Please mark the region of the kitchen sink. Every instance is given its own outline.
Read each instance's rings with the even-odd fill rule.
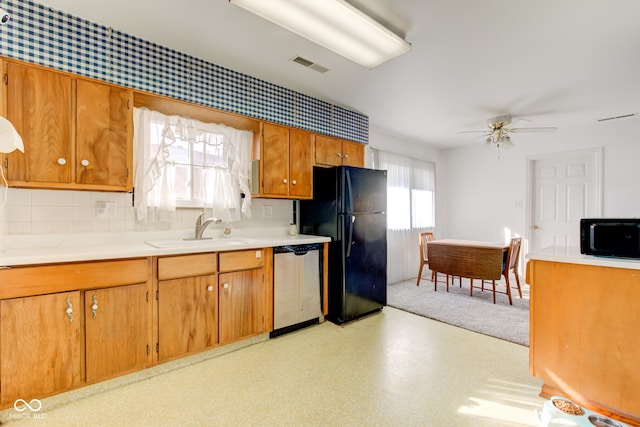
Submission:
[[[174,248],[205,247],[209,246],[217,248],[220,248],[228,246],[235,246],[249,244],[259,244],[260,242],[254,239],[242,238],[237,238],[216,238],[194,239],[178,239],[154,241],[146,241],[147,244],[156,248]]]

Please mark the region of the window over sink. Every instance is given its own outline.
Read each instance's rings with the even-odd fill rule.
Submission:
[[[237,129],[224,125],[201,122],[187,117],[171,116],[144,108],[134,108],[134,145],[136,150],[135,177],[135,199],[134,204],[137,220],[141,222],[170,222],[177,206],[212,208],[213,215],[226,221],[240,220],[242,213],[249,217],[250,197],[249,185],[250,167],[250,154],[253,132]]]

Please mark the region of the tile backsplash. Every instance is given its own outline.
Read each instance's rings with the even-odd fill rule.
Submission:
[[[193,228],[197,217],[204,210],[193,208],[178,208],[172,223],[145,224],[137,223],[132,205],[132,193],[123,193],[53,190],[38,190],[9,188],[6,207],[8,234],[65,234],[173,230],[183,230]],[[244,228],[276,227],[288,225],[292,221],[294,201],[288,200],[265,199],[252,199],[252,217],[232,224],[233,227]]]

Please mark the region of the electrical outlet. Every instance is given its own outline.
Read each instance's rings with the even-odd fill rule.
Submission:
[[[104,219],[116,216],[115,215],[115,202],[111,201],[96,201],[96,217]]]
[[[273,215],[273,207],[270,205],[267,205],[263,206],[263,216],[266,217],[272,217]]]

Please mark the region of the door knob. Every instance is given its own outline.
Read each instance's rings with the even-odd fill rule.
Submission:
[[[534,224],[534,225],[531,226],[531,229],[536,230],[540,229],[540,228],[539,226]]]

